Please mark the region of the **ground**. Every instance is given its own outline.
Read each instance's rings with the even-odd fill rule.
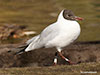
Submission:
[[[94,71],[99,72],[100,70],[99,65],[100,67],[100,62],[99,64],[100,58],[100,41],[94,41],[90,42],[92,41],[88,42],[78,42],[74,43],[69,46],[65,48],[64,47],[63,54],[64,56],[68,58],[73,62],[78,63],[75,65],[70,65],[65,61],[59,57],[58,58],[58,64],[55,68],[53,65],[53,61],[54,55],[56,51],[56,49],[55,48],[51,48],[45,49],[46,48],[40,49],[39,49],[25,53],[24,53],[20,55],[14,55],[14,52],[10,52],[10,53],[7,51],[11,49],[14,50],[16,49],[14,48],[19,46],[19,44],[13,44],[13,45],[11,44],[3,46],[1,44],[2,49],[0,49],[2,52],[0,54],[0,66],[1,68],[5,68],[6,69],[1,69],[1,73],[5,73],[8,72],[9,74],[16,73],[14,74],[20,73],[18,74],[23,73],[28,73],[41,74],[39,73],[46,75],[46,72],[49,75],[50,72],[50,75],[54,74],[57,75],[59,73],[61,74],[59,75],[67,74],[65,73],[72,74],[71,72],[73,72],[77,74],[80,74],[81,71]],[[10,67],[18,67],[16,68],[12,68],[13,71],[9,70]],[[18,68],[21,67],[23,68]],[[35,69],[35,73],[34,71]],[[37,71],[38,70],[40,71]]]
[[[76,65],[62,65],[58,66],[60,65],[56,66],[44,67],[31,67],[17,68],[9,68],[11,69],[7,68],[3,68],[0,70],[0,74],[3,75],[20,75],[18,74],[27,75],[100,75],[100,63],[95,63],[97,64],[93,63],[88,63],[86,64],[85,62],[84,64]],[[86,73],[87,72],[89,73]]]

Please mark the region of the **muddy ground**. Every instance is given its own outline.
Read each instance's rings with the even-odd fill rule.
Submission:
[[[1,69],[3,67],[24,67],[28,66],[26,67],[37,66],[49,66],[53,65],[53,61],[54,55],[56,51],[56,49],[55,48],[41,49],[36,50],[21,54],[22,55],[14,55],[14,52],[7,53],[9,52],[6,51],[11,50],[16,50],[14,49],[21,45],[22,44],[6,44],[4,45],[0,45],[0,65]],[[64,47],[63,54],[63,55],[71,60],[71,61],[79,64],[80,63],[96,62],[100,62],[100,41],[91,41],[87,42],[77,42],[70,45],[65,48]],[[59,65],[64,64],[62,65],[68,64],[68,63],[59,57],[58,58],[58,63]]]

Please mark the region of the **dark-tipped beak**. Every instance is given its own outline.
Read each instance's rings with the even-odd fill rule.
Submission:
[[[75,16],[75,20],[81,20],[82,22],[83,18]]]

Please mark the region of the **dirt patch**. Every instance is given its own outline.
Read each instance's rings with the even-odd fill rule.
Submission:
[[[7,53],[8,50],[13,49],[19,46],[18,44],[13,45],[11,44],[7,45],[1,45],[0,48],[0,67],[22,67],[29,66],[27,67],[32,66],[49,66],[53,65],[54,53],[55,55],[56,50],[55,48],[41,49],[36,50],[21,54],[21,55],[14,56],[14,53]],[[100,62],[100,41],[97,41],[93,42],[79,42],[72,44],[69,46],[65,48],[64,47],[63,54],[64,56],[68,58],[72,61],[77,63],[92,62]],[[59,57],[58,58],[58,64],[68,64],[68,63]]]

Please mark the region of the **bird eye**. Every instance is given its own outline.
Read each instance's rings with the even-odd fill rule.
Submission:
[[[70,15],[69,13],[68,17],[72,16]]]

